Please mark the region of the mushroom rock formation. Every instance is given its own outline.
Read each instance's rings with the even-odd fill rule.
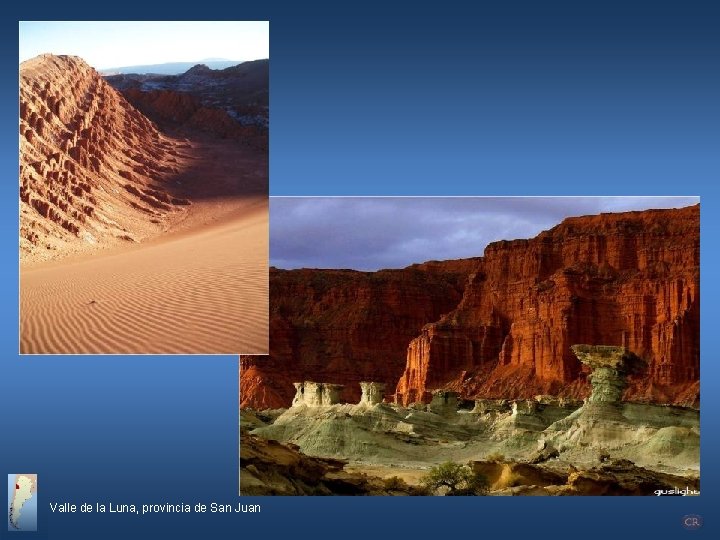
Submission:
[[[623,392],[627,385],[625,363],[626,349],[622,347],[581,345],[573,345],[571,349],[581,362],[592,370],[589,380],[592,388],[591,392],[583,409],[584,414],[596,414],[605,418],[611,415],[621,416],[620,408]]]

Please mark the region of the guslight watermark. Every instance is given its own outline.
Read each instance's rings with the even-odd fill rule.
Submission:
[[[700,495],[700,491],[686,487],[683,490],[676,487],[670,490],[665,490],[659,489],[654,491],[655,496],[693,496]]]

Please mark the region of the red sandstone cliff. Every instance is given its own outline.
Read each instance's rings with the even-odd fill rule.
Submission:
[[[337,270],[270,270],[271,356],[243,360],[241,405],[259,408],[289,406],[294,392],[291,382],[303,380],[345,383],[347,400],[357,401],[361,379],[386,382],[390,393],[396,385],[396,398],[404,403],[428,399],[431,389],[456,388],[465,397],[529,398],[541,393],[579,397],[589,394],[586,376],[569,346],[579,343],[625,346],[639,358],[626,399],[695,405],[699,398],[699,206],[675,210],[657,210],[572,218],[530,240],[503,241],[488,245],[483,258],[418,265],[405,269],[372,273]]]
[[[390,395],[405,366],[407,345],[420,331],[423,326],[453,309],[460,300],[466,278],[476,259],[416,265],[403,270],[387,270],[376,272],[362,272],[350,270],[270,270],[270,357],[243,357],[241,379],[241,404],[258,408],[267,408],[289,406],[295,391],[292,382],[312,380],[347,384],[344,398],[355,402],[360,396],[359,382],[363,380],[385,381]]]
[[[541,393],[581,397],[589,393],[584,374],[569,346],[581,343],[625,346],[645,364],[634,377],[625,397],[629,399],[695,404],[699,396],[699,206],[675,210],[660,210],[570,218],[533,239],[489,244],[456,309],[428,327],[409,344],[406,369],[397,386],[397,398],[404,403],[428,399],[427,391],[442,387],[456,388],[465,396],[521,398]]]

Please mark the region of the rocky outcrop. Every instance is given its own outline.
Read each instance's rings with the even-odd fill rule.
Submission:
[[[273,369],[276,364],[266,355],[241,355],[239,370],[239,404],[241,409],[250,408],[260,410],[281,408],[290,406],[294,395],[294,389],[293,382],[289,377],[283,376],[281,369]]]
[[[20,235],[21,257],[31,254],[42,256],[71,245],[86,245],[139,240],[161,229],[163,217],[179,211],[190,201],[172,195],[166,183],[183,167],[176,143],[159,132],[154,124],[132,106],[100,77],[96,71],[78,57],[43,55],[20,64]]]
[[[475,461],[470,463],[473,471],[487,478],[493,495],[543,495],[630,496],[637,495],[646,496],[674,494],[683,489],[688,494],[699,494],[699,481],[697,477],[679,476],[650,470],[636,465],[628,460],[619,459],[581,470],[573,468],[566,470],[541,465],[508,461]]]
[[[130,88],[122,92],[126,99],[147,116],[160,125],[170,129],[178,129],[182,131],[203,131],[225,139],[232,139],[256,147],[261,150],[267,150],[267,136],[266,129],[251,125],[245,125],[239,122],[227,111],[217,107],[205,106],[200,99],[190,94],[173,90],[155,90],[143,91],[138,88]]]
[[[444,415],[457,413],[458,405],[458,392],[439,390],[434,392],[430,403],[428,407],[428,410],[434,413]]]
[[[404,270],[390,270],[375,272],[361,272],[349,270],[270,270],[270,357],[244,357],[241,364],[242,405],[259,409],[289,407],[295,394],[293,382],[305,380],[313,380],[346,385],[341,400],[350,403],[358,403],[361,397],[360,382],[372,381],[386,384],[391,394],[404,368],[407,345],[423,326],[454,308],[460,300],[465,281],[476,260],[472,260],[414,265]]]
[[[621,411],[623,390],[627,387],[626,374],[626,351],[624,347],[578,345],[573,345],[571,349],[581,362],[593,371],[588,378],[592,388],[591,393],[583,407],[583,415],[595,416],[607,420],[614,417],[618,419],[622,417]]]
[[[344,470],[345,461],[329,458],[310,457],[300,452],[297,446],[264,439],[246,432],[241,434],[240,459],[240,493],[244,496],[269,495],[421,495],[423,490],[408,485],[401,481],[388,482],[379,478],[360,473],[352,473]]]
[[[360,404],[371,405],[375,405],[383,402],[386,386],[384,383],[372,382],[360,382],[361,390],[361,395]]]
[[[496,399],[477,399],[472,410],[473,413],[481,414],[503,412],[511,411],[511,401]]]
[[[582,454],[595,451],[605,456],[624,455],[631,451],[643,461],[654,458],[671,463],[697,464],[699,447],[699,423],[697,410],[637,403],[622,402],[622,397],[634,359],[624,347],[576,345],[570,347],[581,362],[593,372],[588,376],[593,390],[582,407],[547,427],[541,442],[548,443],[569,455],[574,454],[576,460],[581,459]],[[641,446],[635,446],[642,440]]]
[[[615,404],[621,402],[623,391],[627,385],[625,377],[625,359],[626,351],[624,347],[580,345],[572,345],[571,349],[581,362],[593,370],[589,378],[592,388],[588,403],[595,404]]]
[[[306,381],[293,383],[296,389],[296,394],[293,400],[292,406],[302,406],[319,407],[332,405],[340,403],[340,395],[343,389],[343,385],[328,383],[320,383]]]
[[[197,65],[180,75],[128,74],[107,76],[106,80],[119,91],[135,106],[150,118],[164,127],[182,130],[200,130],[224,138],[230,138],[263,151],[267,151],[268,133],[269,60],[257,60],[218,70],[211,69],[202,64]]]
[[[410,408],[388,403],[330,404],[326,406],[308,405],[265,411],[241,410],[241,420],[255,435],[297,445],[308,455],[340,458],[385,465],[425,469],[429,463],[439,463],[449,460],[460,462],[484,455],[489,462],[507,457],[516,461],[555,464],[559,461],[587,469],[609,459],[629,459],[640,466],[661,472],[695,476],[699,467],[699,410],[672,406],[606,401],[586,402],[581,408],[577,402],[546,398],[508,402],[484,400],[477,402],[474,410],[457,409],[457,393],[437,390],[430,405],[413,404]]]
[[[675,210],[655,210],[570,218],[533,239],[490,244],[472,276],[456,309],[427,327],[409,344],[406,369],[397,387],[398,400],[406,404],[419,399],[428,401],[433,388],[453,388],[465,397],[520,398],[540,393],[584,398],[589,392],[587,374],[569,347],[575,343],[600,343],[625,347],[645,365],[630,376],[625,398],[664,403],[698,404],[699,382],[699,206]]]
[[[568,475],[565,471],[557,471],[533,464],[526,463],[509,460],[489,460],[487,461],[473,461],[469,464],[474,472],[486,478],[490,490],[495,491],[526,485],[530,486],[543,487],[566,484]]]

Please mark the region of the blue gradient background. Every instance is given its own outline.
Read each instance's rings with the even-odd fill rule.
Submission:
[[[0,463],[4,473],[39,473],[39,530],[35,538],[153,538],[157,537],[276,538],[331,534],[345,538],[458,536],[507,538],[717,536],[718,478],[718,331],[718,204],[716,183],[720,175],[720,7],[694,2],[638,4],[631,2],[574,3],[412,4],[304,2],[218,8],[129,1],[118,14],[102,7],[63,3],[7,8],[2,23],[0,118],[2,189],[0,200],[0,289],[5,306],[0,312]],[[549,195],[698,195],[702,196],[702,496],[698,498],[423,498],[263,498],[261,515],[50,515],[48,502],[237,502],[237,358],[227,357],[17,357],[17,19],[162,19],[169,16],[179,19],[271,20],[271,193],[278,195],[348,194],[387,195]],[[702,514],[705,525],[699,531],[683,531],[680,518],[688,513]]]

